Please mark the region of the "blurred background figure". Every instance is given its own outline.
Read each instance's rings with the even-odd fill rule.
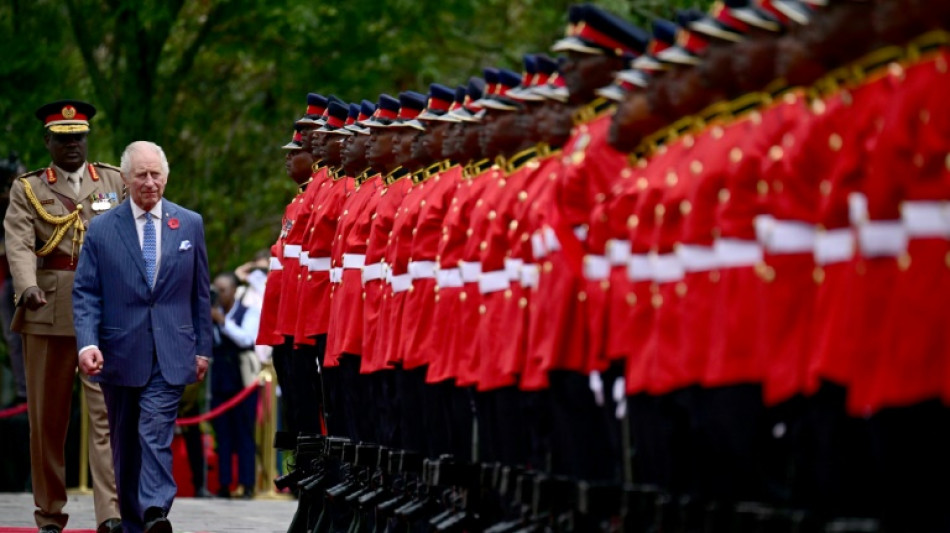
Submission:
[[[2,325],[3,337],[7,347],[7,355],[13,377],[14,388],[12,397],[9,401],[3,402],[4,407],[12,407],[26,402],[26,382],[21,339],[19,334],[11,331],[10,326],[14,310],[14,292],[9,266],[7,262],[3,228],[0,226],[0,321]],[[14,178],[27,171],[16,152],[10,152],[8,157],[0,161],[0,185],[3,189],[0,193],[0,218],[5,216],[9,202],[9,190]],[[6,391],[0,390],[7,398]]]
[[[213,360],[211,370],[211,409],[215,408],[233,397],[248,385],[242,377],[241,357],[258,357],[254,349],[254,343],[257,336],[260,317],[260,305],[248,305],[242,299],[249,296],[246,288],[238,298],[240,282],[236,274],[231,271],[217,275],[213,282],[212,299],[212,319],[214,323]],[[237,454],[238,470],[238,482],[243,488],[242,496],[247,499],[253,496],[255,480],[255,466],[256,448],[254,439],[258,394],[256,390],[234,408],[226,411],[212,421],[217,443],[219,488],[218,496],[227,498],[231,495],[233,455]]]

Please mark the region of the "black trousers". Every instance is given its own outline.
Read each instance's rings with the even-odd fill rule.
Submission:
[[[328,431],[330,435],[346,437],[354,441],[373,442],[375,438],[376,419],[371,397],[372,393],[369,376],[359,375],[360,355],[342,354],[338,366],[323,368],[323,382],[326,390]]]
[[[326,335],[316,336],[316,344],[295,346],[291,359],[291,374],[290,378],[294,409],[290,416],[296,421],[297,430],[301,434],[318,434],[322,432],[322,426],[324,402],[321,371],[326,345]]]
[[[284,421],[286,432],[294,436],[299,434],[296,417],[295,396],[293,392],[292,366],[293,348],[293,341],[288,337],[282,345],[273,346],[272,360],[281,394],[281,400],[280,404],[281,414],[280,418]]]
[[[610,421],[604,414],[604,410],[597,405],[590,389],[588,376],[574,372],[564,371],[551,371],[549,375],[552,422],[552,473],[592,481],[620,481],[622,459],[618,454],[618,447],[611,439],[611,435],[619,435],[619,429],[609,428],[610,424],[620,424],[616,420]]]

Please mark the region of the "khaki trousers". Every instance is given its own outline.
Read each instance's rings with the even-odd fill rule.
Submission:
[[[67,500],[65,476],[65,444],[71,406],[72,391],[77,367],[77,345],[73,336],[54,336],[23,334],[23,344],[29,409],[30,439],[30,452],[34,500],[37,508],[34,513],[37,526],[54,525],[65,528],[68,516],[63,510]],[[110,518],[118,518],[119,514],[105,401],[99,386],[81,374],[81,381],[89,410],[90,423],[89,446],[89,462],[92,475],[95,514],[97,525]]]

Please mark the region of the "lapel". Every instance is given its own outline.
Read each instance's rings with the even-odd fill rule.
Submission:
[[[119,221],[117,225],[117,230],[120,235],[120,239],[126,247],[133,259],[133,263],[137,266],[143,281],[147,280],[144,261],[140,245],[131,207],[131,200],[129,198],[117,207]]]
[[[169,220],[176,218],[178,213],[177,206],[167,200],[163,200],[163,216],[161,221],[159,221],[162,241],[161,248],[161,260],[158,277],[156,281],[156,287],[167,275],[177,255],[177,248],[180,243],[180,228],[174,230],[169,227]]]
[[[84,166],[84,171],[80,191],[76,200],[88,199],[96,190],[98,186],[98,182],[94,182],[90,173],[88,164]],[[92,208],[91,202],[85,202],[90,204],[84,207],[91,210]],[[67,187],[71,191],[71,187]]]

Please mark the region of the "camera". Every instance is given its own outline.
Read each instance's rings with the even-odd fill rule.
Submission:
[[[219,305],[219,294],[216,288],[212,284],[210,287],[210,303],[211,307],[215,307]]]

